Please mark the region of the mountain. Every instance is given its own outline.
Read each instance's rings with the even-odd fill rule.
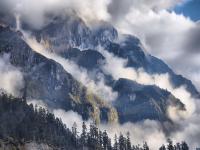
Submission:
[[[64,70],[61,65],[54,61],[48,59],[44,56],[33,51],[29,47],[23,40],[23,36],[20,32],[16,33],[4,27],[1,28],[0,41],[2,44],[1,53],[10,53],[10,58],[11,64],[19,68],[23,71],[26,85],[23,92],[26,94],[27,99],[31,99],[42,100],[51,107],[57,109],[72,110],[77,112],[86,120],[91,117],[98,122],[116,122],[119,120],[120,123],[140,121],[146,119],[158,120],[162,122],[167,121],[171,121],[167,114],[167,109],[170,104],[182,110],[186,109],[184,104],[171,93],[154,85],[142,85],[129,79],[115,79],[101,68],[106,62],[106,58],[102,52],[97,49],[101,47],[107,52],[127,61],[126,67],[137,69],[141,68],[150,75],[167,73],[174,87],[185,86],[192,96],[199,97],[199,93],[194,86],[191,81],[185,78],[180,75],[176,75],[163,61],[147,53],[144,49],[139,39],[131,35],[122,35],[111,25],[105,22],[100,22],[91,27],[87,26],[85,22],[76,16],[65,16],[63,17],[56,17],[46,26],[39,30],[33,29],[26,24],[22,24],[22,28],[31,32],[32,36],[35,36],[38,42],[44,45],[49,52],[54,53],[64,58],[72,61],[80,67],[85,69],[95,82],[98,82],[98,73],[104,78],[105,84],[119,94],[115,101],[109,103],[92,93],[83,85],[69,73]]]
[[[130,35],[122,35],[111,25],[105,22],[100,22],[96,25],[94,27],[90,28],[79,18],[75,16],[71,17],[67,17],[65,18],[57,17],[49,24],[40,30],[33,31],[33,35],[36,36],[38,41],[44,43],[47,49],[64,57],[68,58],[65,53],[68,53],[68,50],[72,48],[78,48],[81,50],[86,50],[91,49],[97,51],[97,47],[100,46],[109,52],[120,58],[127,59],[127,67],[131,67],[135,69],[142,68],[149,74],[160,74],[169,73],[170,81],[173,83],[174,87],[178,87],[182,85],[185,85],[188,91],[195,97],[200,97],[200,94],[190,80],[187,79],[180,75],[175,74],[172,69],[167,66],[163,61],[147,53],[144,49],[140,41],[137,37]],[[90,57],[91,61],[97,62],[99,58],[98,57]],[[90,53],[87,53],[82,60],[87,61],[89,57]],[[84,66],[80,63],[78,64],[87,69],[91,69],[90,67]],[[96,55],[100,55],[97,52]]]
[[[131,80],[125,79],[120,79],[114,83],[114,90],[118,92],[119,95],[117,99],[114,103],[114,105],[118,111],[119,117],[121,123],[128,122],[128,121],[135,122],[146,119],[157,120],[161,122],[170,121],[168,117],[167,116],[167,107],[168,105],[175,106],[184,111],[185,107],[182,103],[181,103],[179,99],[175,98],[171,93],[165,90],[163,90],[155,86],[145,86]]]
[[[24,76],[25,83],[25,87],[22,91],[25,95],[26,99],[43,100],[50,108],[57,109],[72,110],[78,112],[85,120],[91,117],[97,122],[117,122],[118,118],[116,110],[109,104],[91,92],[83,85],[81,83],[74,79],[72,75],[65,71],[61,65],[56,62],[45,57],[35,52],[23,41],[20,33],[13,31],[8,27],[0,27],[0,55],[4,55],[6,53],[10,55],[10,63],[14,66],[18,68],[23,72]]]

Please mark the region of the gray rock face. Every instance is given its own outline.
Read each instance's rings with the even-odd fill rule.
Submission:
[[[117,100],[114,103],[114,105],[117,109],[119,114],[120,122],[123,123],[129,121],[136,122],[134,121],[139,121],[145,119],[147,119],[158,120],[162,122],[171,120],[167,117],[167,109],[169,105],[174,106],[176,106],[183,110],[185,109],[183,104],[181,102],[168,92],[159,88],[155,86],[147,86],[141,85],[133,81],[125,79],[119,79],[119,80],[115,82],[114,87],[113,87],[115,91],[117,91],[119,95]]]
[[[0,54],[9,53],[10,57],[10,61],[12,65],[17,67],[21,69],[24,74],[25,83],[25,87],[23,91],[26,95],[27,99],[44,100],[50,107],[55,108],[63,109],[67,111],[69,110],[73,110],[81,114],[84,119],[91,117],[97,122],[104,121],[109,121],[113,122],[117,121],[117,114],[114,108],[102,100],[92,93],[88,92],[84,85],[75,80],[72,76],[63,69],[61,65],[52,60],[48,59],[37,53],[32,50],[20,37],[20,33],[16,33],[12,31],[8,28],[0,27]]]
[[[65,58],[70,60],[74,62],[79,65],[79,66],[84,68],[88,70],[89,71],[100,69],[102,63],[104,62],[105,58],[102,54],[95,50],[89,50],[91,49],[87,50],[81,51],[80,50],[76,48],[73,48],[69,49],[59,54]]]

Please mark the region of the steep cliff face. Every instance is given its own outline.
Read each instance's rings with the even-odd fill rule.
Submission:
[[[114,83],[114,90],[118,92],[119,94],[118,98],[117,99],[114,103],[114,104],[118,111],[120,120],[123,123],[129,121],[136,122],[145,119],[159,120],[160,122],[169,121],[171,120],[168,117],[167,110],[168,106],[175,106],[184,111],[185,107],[182,103],[181,103],[179,99],[175,98],[172,94],[155,86],[146,86],[142,85],[130,80],[124,79],[120,79]]]
[[[21,69],[24,74],[25,83],[25,87],[22,92],[24,92],[27,99],[31,99],[42,100],[46,103],[53,108],[60,108],[66,110],[73,110],[81,114],[84,119],[91,117],[97,122],[104,121],[117,121],[117,113],[114,108],[98,97],[92,93],[88,91],[86,87],[76,80],[68,73],[65,71],[61,65],[52,60],[48,59],[41,55],[35,52],[21,39],[20,34],[12,31],[8,28],[0,27],[0,54],[8,53],[10,56],[10,61],[12,65],[17,67]]]

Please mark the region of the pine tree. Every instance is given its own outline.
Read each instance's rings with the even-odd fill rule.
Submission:
[[[103,132],[103,149],[106,150],[108,149],[108,144],[109,140],[108,142],[108,136],[106,130]]]
[[[171,139],[166,140],[168,141],[167,150],[174,150],[174,148],[173,143]]]
[[[85,123],[85,122],[82,123],[82,127],[81,140],[80,138],[82,147],[85,145],[86,145],[87,141],[87,127]]]
[[[76,135],[78,135],[77,130],[77,125],[75,121],[72,127],[72,140],[76,148],[78,144],[77,141],[78,136]]]
[[[127,144],[126,148],[127,146],[127,150],[131,150],[131,143],[130,138],[130,134],[131,133],[127,132],[127,139],[126,146]]]
[[[165,145],[163,145],[158,149],[161,150],[166,150],[166,149]]]
[[[126,141],[123,135],[120,133],[119,140],[119,150],[126,150]]]
[[[175,149],[178,150],[182,150],[181,148],[181,144],[179,143],[178,143],[175,145]]]
[[[118,138],[117,140],[117,135],[115,134],[114,142],[113,149],[114,150],[118,150],[119,149]]]
[[[72,127],[72,131],[73,135],[77,138],[77,125],[75,121]]]
[[[111,140],[112,139],[108,138],[108,142],[107,147],[108,150],[112,150],[112,147]]]
[[[149,150],[149,146],[148,148],[147,142],[144,142],[143,146],[143,150]]]
[[[189,148],[186,142],[183,141],[181,144],[181,146],[182,150],[189,150]]]
[[[102,131],[99,131],[98,142],[99,140],[98,144],[99,142],[99,146],[100,150],[103,149],[103,135]]]

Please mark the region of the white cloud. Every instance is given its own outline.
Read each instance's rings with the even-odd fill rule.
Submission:
[[[75,122],[77,126],[77,130],[79,133],[79,135],[82,131],[82,126],[83,120],[81,116],[77,113],[73,111],[67,111],[67,112],[61,109],[56,109],[58,110],[53,110],[53,115],[54,113],[55,117],[60,118],[65,125],[66,123],[66,125],[70,130],[73,126]],[[92,124],[92,120],[89,120],[85,122],[87,126],[88,128],[91,122]]]
[[[65,14],[70,14],[74,11],[83,19],[88,22],[90,22],[96,20],[108,20],[110,16],[108,12],[107,11],[107,6],[110,2],[110,0],[57,0],[7,0],[1,0],[0,3],[0,9],[5,11],[3,12],[7,12],[20,15],[23,21],[24,21],[30,25],[35,28],[40,28],[44,25],[50,21],[48,15]]]
[[[183,50],[181,49],[185,36],[184,38],[184,33],[186,33],[189,29],[194,27],[196,25],[192,21],[188,19],[183,16],[163,10],[156,12],[152,10],[148,10],[147,12],[142,12],[140,10],[134,9],[128,13],[126,16],[124,22],[120,23],[117,25],[119,29],[123,32],[130,33],[132,33],[140,38],[147,49],[150,53],[163,58],[164,56],[165,60],[172,59],[174,59],[181,54],[182,54]]]
[[[37,105],[38,108],[41,107],[45,109],[45,110],[49,110],[48,109],[47,103],[46,105],[43,100],[33,99],[28,99],[27,102],[27,104],[31,105],[29,104],[32,104],[35,108]]]
[[[200,69],[199,67],[200,45],[197,39],[199,39],[200,35],[200,31],[199,24],[182,15],[179,15],[171,11],[166,10],[171,6],[163,5],[164,7],[158,4],[163,2],[159,1],[157,4],[159,9],[154,9],[156,5],[153,3],[148,4],[147,2],[142,3],[142,7],[139,2],[135,1],[137,3],[131,7],[127,13],[123,14],[124,16],[119,20],[115,22],[115,26],[123,33],[133,34],[137,36],[142,42],[146,49],[149,53],[158,57],[162,59],[168,63],[176,72],[182,74],[192,80],[198,88],[199,83],[196,79],[196,75]],[[197,57],[199,59],[193,59]]]
[[[4,54],[3,56],[0,56],[0,89],[2,89],[6,91],[7,93],[17,97],[21,96],[21,90],[23,89],[24,85],[23,75],[18,68],[14,67],[11,63],[10,65],[9,56],[8,54]]]

